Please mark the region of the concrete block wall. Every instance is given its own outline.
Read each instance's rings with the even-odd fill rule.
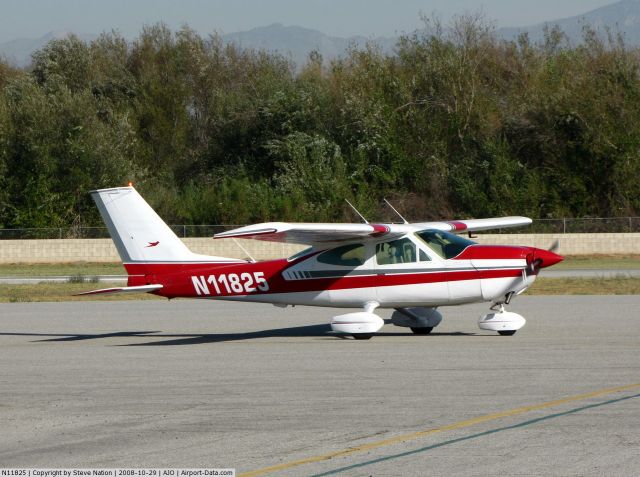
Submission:
[[[237,243],[230,239],[192,238],[184,238],[184,242],[193,252],[201,254],[237,258],[247,258],[247,253],[240,248],[239,243],[255,260],[265,260],[277,258],[288,257],[308,247],[303,245],[291,244],[244,239],[236,239]]]
[[[42,240],[0,240],[0,263],[55,263],[78,262],[116,262],[120,260],[114,245],[110,239],[44,239]],[[611,254],[640,255],[640,233],[627,233],[625,234],[508,234],[504,235],[484,234],[480,235],[474,240],[482,244],[511,245],[525,245],[547,249],[555,240],[559,240],[559,253],[567,255]],[[248,255],[231,239],[215,240],[208,238],[184,238],[184,242],[195,253],[237,258],[244,258]],[[265,260],[290,256],[307,247],[299,245],[275,243],[241,239],[237,241],[257,260]]]
[[[574,234],[506,234],[502,235],[492,234],[483,234],[472,240],[482,244],[504,245],[515,244],[547,249],[557,240],[559,244],[558,253],[562,255],[640,255],[640,233],[578,233]]]
[[[80,262],[119,262],[120,258],[111,239],[43,239],[39,240],[0,240],[0,263],[57,263]],[[247,254],[232,240],[228,239],[216,240],[209,238],[184,238],[184,242],[193,252],[201,254],[235,258],[246,258]],[[237,240],[256,260],[264,260],[290,256],[307,247],[293,244],[284,244],[242,239]]]

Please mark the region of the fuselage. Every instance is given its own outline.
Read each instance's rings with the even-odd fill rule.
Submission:
[[[325,249],[309,249],[291,258],[259,262],[166,262],[124,263],[129,275],[129,287],[155,283],[163,286],[156,294],[170,298],[180,297],[245,301],[280,304],[359,308],[368,302],[377,302],[382,309],[414,306],[431,307],[497,300],[511,292],[517,294],[527,289],[534,281],[539,269],[557,263],[562,258],[545,250],[528,247],[478,245],[449,233],[443,240],[441,232],[423,231],[393,240],[367,241],[361,243],[333,244]]]

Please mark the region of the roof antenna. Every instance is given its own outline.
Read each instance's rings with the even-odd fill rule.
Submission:
[[[384,202],[399,216],[402,220],[404,224],[409,224],[409,222],[396,210],[386,198],[383,198]]]
[[[356,213],[366,224],[370,224],[369,223],[361,213],[345,198],[346,199],[344,199],[347,203]]]

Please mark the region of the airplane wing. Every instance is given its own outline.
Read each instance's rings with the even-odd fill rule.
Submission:
[[[507,217],[461,220],[438,222],[412,223],[411,225],[419,229],[435,229],[458,233],[476,232],[480,231],[496,229],[518,227],[529,225],[533,222],[530,218],[518,216]]]
[[[286,223],[276,222],[251,225],[213,235],[213,239],[232,238],[240,238],[266,241],[314,245],[322,245],[353,241],[364,241],[382,238],[391,240],[418,230],[431,229],[441,230],[456,233],[463,233],[528,225],[533,221],[527,217],[503,217],[497,218],[403,224],[343,224],[321,223]]]
[[[393,225],[373,224],[342,224],[320,223],[280,223],[274,222],[247,226],[214,235],[214,239],[231,238],[241,238],[277,242],[316,245],[360,240],[363,241],[383,237],[392,239],[406,234],[407,230],[392,230]]]

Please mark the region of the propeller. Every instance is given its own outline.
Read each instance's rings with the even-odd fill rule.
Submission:
[[[530,275],[537,274],[538,269],[542,262],[541,258],[536,258],[535,256],[535,252],[532,252],[528,254],[526,258],[527,262],[527,275]]]
[[[559,248],[559,241],[557,238],[547,250],[539,249],[534,249],[526,256],[527,266],[527,275],[532,274],[537,274],[540,269],[545,267],[550,266],[563,260],[563,257],[555,253]]]

